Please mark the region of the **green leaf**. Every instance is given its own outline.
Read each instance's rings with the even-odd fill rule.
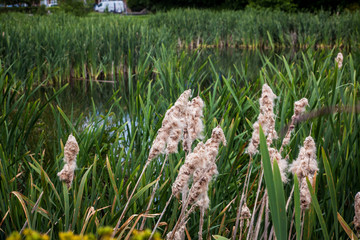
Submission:
[[[283,193],[281,178],[279,170],[275,160],[275,170],[273,175],[273,173],[269,154],[265,136],[260,125],[260,150],[262,158],[265,181],[268,195],[270,209],[272,214],[271,215],[272,221],[274,226],[275,232],[277,239],[287,239],[286,215],[285,208],[285,199]]]
[[[216,240],[231,240],[229,239],[219,235],[212,235],[212,237]]]
[[[335,227],[336,239],[338,239],[338,234],[339,236],[338,229],[337,213],[338,211],[337,206],[337,202],[335,186],[330,165],[327,158],[327,157],[323,147],[322,150],[322,152],[323,162],[325,170],[327,182],[329,188],[331,200],[332,209],[334,217],[334,223]]]
[[[308,178],[306,179],[307,181],[308,187],[310,191],[312,199],[312,204],[314,208],[321,226],[321,228],[323,232],[323,237],[325,240],[329,240],[330,239],[329,236],[326,226],[325,221],[322,214],[317,198],[314,192],[314,190]]]
[[[356,235],[351,229],[339,213],[337,213],[337,217],[340,223],[344,230],[347,234],[351,240],[357,240],[358,238],[357,239]]]
[[[84,188],[87,178],[88,175],[90,171],[92,166],[90,166],[83,176],[80,184],[76,200],[76,203],[74,211],[72,226],[71,225],[72,229],[70,230],[74,231],[76,222],[77,222],[78,217],[80,210],[83,194]]]

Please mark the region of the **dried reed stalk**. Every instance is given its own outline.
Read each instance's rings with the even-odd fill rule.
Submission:
[[[167,208],[174,195],[172,193],[171,195],[167,202],[166,203],[166,204],[157,222],[154,227],[150,236],[149,239],[152,239],[153,235],[154,235],[157,228]]]
[[[259,196],[262,183],[263,176],[264,174],[263,169],[261,169],[261,173],[260,178],[258,184],[258,189],[256,194],[255,203],[253,209],[252,215],[249,228],[247,238],[245,239],[249,240],[252,234],[252,230],[255,218],[256,210],[258,199]]]
[[[250,174],[251,170],[250,169],[252,158],[250,157],[247,170],[246,176],[245,178],[244,185],[241,197],[238,208],[237,213],[235,224],[235,227],[233,232],[232,239],[235,240],[236,238],[238,226],[240,219],[241,216],[244,199],[245,196],[247,196],[247,191],[249,183],[250,178]],[[240,228],[240,234],[242,233]]]
[[[149,211],[155,195],[155,193],[158,187],[160,178],[161,178],[164,167],[166,164],[168,158],[168,154],[167,153],[161,169],[160,172],[160,173],[157,179],[151,195],[147,208],[145,212],[144,217],[143,219],[140,227],[139,230],[142,231],[145,225],[146,219],[146,215]]]

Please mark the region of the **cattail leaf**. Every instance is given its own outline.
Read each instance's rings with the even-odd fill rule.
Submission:
[[[79,139],[79,136],[76,130],[71,122],[62,109],[58,106],[57,107],[57,108],[59,112],[67,124],[71,129],[72,133],[73,132],[77,139]]]
[[[325,240],[329,240],[330,239],[329,236],[328,231],[326,227],[325,221],[322,214],[319,203],[318,202],[317,198],[314,192],[312,185],[307,176],[307,184],[310,191],[311,197],[312,197],[312,201],[311,203],[314,208],[321,226],[321,228],[323,232],[323,236]]]
[[[332,210],[333,212],[334,217],[335,235],[337,240],[339,235],[338,230],[338,222],[337,213],[338,211],[337,206],[337,202],[335,186],[333,178],[332,173],[329,162],[326,155],[324,148],[321,148],[322,155],[326,176],[327,181],[331,199]]]
[[[146,185],[142,188],[141,188],[135,193],[131,199],[129,199],[130,201],[129,207],[130,206],[138,199],[143,196],[144,192],[148,190],[151,186],[155,184],[157,180],[155,178],[155,180]]]
[[[281,238],[278,239],[287,239],[287,218],[285,200],[285,195],[281,176],[279,167],[276,159],[274,159],[273,164],[273,168],[274,184],[276,193],[276,197],[277,203],[276,201],[279,218],[279,219],[282,224],[280,225],[281,233]]]
[[[231,240],[227,238],[219,235],[212,235],[212,237],[216,240]]]
[[[271,36],[268,30],[267,33],[267,34],[272,51],[273,49],[274,51],[275,47]]]
[[[40,164],[31,156],[30,156],[36,166],[30,163],[28,163],[39,175],[43,175],[45,177],[45,181],[50,185],[54,192],[62,207],[62,205],[63,205],[59,194],[51,180],[48,175],[44,170]]]
[[[301,238],[301,217],[300,198],[300,194],[299,183],[297,175],[295,173],[294,178],[294,200],[295,218],[296,237],[297,240],[300,240]]]
[[[32,227],[31,222],[30,213],[26,206],[25,202],[20,193],[16,191],[13,191],[10,193],[14,194],[19,201],[24,211],[28,225],[31,230]]]
[[[280,221],[280,209],[278,209],[278,204],[277,193],[275,187],[274,178],[269,154],[265,136],[264,135],[261,125],[259,130],[260,136],[260,149],[261,157],[263,165],[264,175],[269,202],[270,211],[272,212],[271,216],[273,223],[277,239],[286,239],[281,237],[283,237],[282,226],[283,222]]]
[[[121,204],[119,199],[120,195],[119,197],[119,192],[115,181],[115,177],[112,171],[108,156],[106,156],[106,163],[109,175],[110,181],[112,185],[114,191],[116,195],[116,196],[117,201],[120,207]]]
[[[74,231],[76,223],[78,219],[79,214],[82,200],[83,196],[83,193],[85,185],[87,178],[88,175],[92,167],[92,164],[87,170],[83,176],[81,181],[80,184],[77,195],[76,199],[75,203],[76,201],[74,212],[73,219],[71,227],[71,230]]]
[[[351,229],[346,222],[339,213],[337,213],[337,217],[342,227],[348,236],[351,240],[358,240],[358,237],[357,239],[356,235]]]

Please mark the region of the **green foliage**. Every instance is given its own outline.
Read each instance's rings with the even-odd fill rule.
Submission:
[[[53,14],[46,16],[31,16],[18,14],[0,15],[0,28],[3,29],[0,39],[0,56],[5,67],[12,66],[12,72],[20,79],[25,79],[32,74],[35,81],[40,82],[49,78],[55,83],[66,82],[71,78],[104,79],[110,76],[115,79],[118,72],[127,72],[129,66],[133,67],[132,72],[136,70],[138,60],[147,57],[153,57],[151,49],[159,49],[163,45],[169,49],[174,49],[180,44],[182,49],[205,48],[250,48],[282,50],[290,47],[305,49],[313,43],[318,47],[325,47],[340,46],[346,49],[357,48],[360,41],[360,13],[333,15],[325,11],[315,15],[308,13],[289,14],[279,11],[274,12],[262,10],[249,9],[245,11],[224,11],[220,12],[192,10],[179,10],[142,17],[99,14],[91,14],[86,17],[78,17],[63,13]]]
[[[83,17],[90,13],[92,10],[91,6],[90,5],[88,6],[81,0],[61,0],[60,3],[60,8],[66,12],[66,13],[70,13],[74,15],[79,17]]]
[[[275,228],[275,232],[277,239],[287,239],[287,219],[285,205],[285,198],[283,185],[278,165],[276,160],[274,159],[271,165],[271,160],[269,155],[268,148],[264,134],[260,125],[260,151],[262,159],[265,180],[268,198],[271,214],[273,224]]]
[[[154,6],[152,5],[153,3],[149,0],[128,0],[127,2],[127,6],[133,11],[140,11],[144,9],[153,9]]]
[[[253,8],[263,8],[275,10],[279,10],[284,11],[291,12],[295,11],[296,7],[296,4],[292,1],[294,0],[250,0],[249,2],[249,6]]]
[[[0,209],[1,221],[0,238],[5,239],[14,231],[21,231],[26,221],[29,228],[48,234],[51,239],[58,239],[59,233],[73,230],[74,235],[95,233],[99,226],[115,226],[146,160],[149,149],[166,111],[184,90],[190,88],[204,99],[206,106],[204,111],[205,139],[210,136],[212,128],[219,124],[223,127],[229,146],[220,148],[217,162],[219,174],[209,187],[210,206],[204,220],[204,236],[221,235],[229,239],[236,215],[236,208],[249,164],[249,156],[243,152],[252,134],[252,125],[259,113],[258,100],[262,83],[267,82],[279,97],[276,103],[277,117],[276,130],[283,129],[291,118],[294,102],[303,97],[309,98],[309,111],[326,106],[351,106],[354,110],[359,101],[359,52],[355,49],[345,54],[343,67],[339,70],[333,62],[338,50],[322,50],[311,47],[295,52],[276,52],[276,44],[282,41],[278,33],[269,29],[263,33],[264,39],[272,39],[275,49],[269,52],[252,51],[255,61],[243,50],[239,56],[231,49],[235,61],[231,62],[228,58],[221,58],[205,49],[193,51],[176,48],[170,26],[172,20],[175,27],[186,23],[183,16],[200,11],[172,11],[173,16],[161,14],[144,18],[122,18],[93,15],[88,18],[79,18],[62,13],[51,16],[27,16],[11,14],[7,16],[10,23],[22,21],[22,27],[13,28],[2,21],[4,32],[0,37],[1,44],[0,85]],[[284,149],[291,163],[296,158],[303,139],[311,133],[317,145],[320,170],[312,193],[314,206],[305,213],[304,236],[315,239],[333,238],[344,239],[351,233],[349,225],[354,215],[352,204],[354,194],[360,187],[357,180],[360,169],[359,137],[360,115],[352,111],[319,116],[297,125],[290,145]],[[165,158],[161,157],[148,167],[116,237],[129,238],[139,222],[151,196],[152,188]],[[150,214],[161,212],[171,194],[171,186],[184,159],[183,150],[168,159]],[[77,138],[80,147],[73,185],[69,190],[58,178],[57,174],[62,168],[64,143],[71,132]],[[289,196],[295,180],[290,175],[289,183],[282,186],[275,163],[273,170],[267,168],[266,186],[273,184],[270,208],[283,209],[284,201]],[[295,204],[290,204],[288,212],[270,213],[276,234],[288,234],[292,214],[295,210],[295,229],[300,229],[299,198],[295,193]],[[204,19],[211,19],[209,12],[204,11],[194,23],[194,30],[201,33],[205,43],[217,41],[215,35],[225,37],[220,28],[214,27],[212,34]],[[262,158],[258,154],[251,162],[250,180],[252,186],[246,202],[250,208],[254,205]],[[158,230],[165,234],[173,227],[181,210],[179,200],[173,199],[164,215],[162,225]],[[95,81],[70,81],[70,72],[75,77],[97,76],[114,81],[109,85]],[[187,228],[191,236],[197,236],[199,217],[197,212],[190,216]],[[198,35],[179,27],[178,34],[188,41]],[[356,21],[356,14],[336,17],[337,21]],[[238,15],[234,13],[226,19],[226,13],[214,16],[224,17],[225,26]],[[149,215],[146,227],[152,227],[159,216]],[[345,40],[337,39],[333,42],[353,42],[358,36],[354,33]],[[256,19],[259,12],[246,12],[248,19]],[[303,29],[310,41],[319,36]],[[164,29],[147,26],[156,26],[163,17]],[[245,30],[235,36],[254,36]],[[325,14],[317,16],[318,21],[330,18]],[[91,103],[87,106],[76,107],[85,100]],[[80,92],[88,98],[82,98],[73,92]],[[72,86],[62,84],[67,82],[66,73]],[[106,100],[97,99],[96,91]],[[116,69],[117,77],[112,74],[112,66]],[[310,24],[315,20],[304,19]],[[265,227],[261,221],[260,230]],[[281,222],[286,217],[287,224]]]

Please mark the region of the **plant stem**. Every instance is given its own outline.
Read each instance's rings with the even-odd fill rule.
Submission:
[[[258,188],[255,200],[255,202],[253,210],[251,219],[249,228],[247,238],[247,240],[250,239],[251,233],[252,235],[252,230],[255,218],[256,210],[257,203],[261,187],[262,183],[263,173],[264,175],[263,169],[261,169],[261,173],[260,178],[258,184],[259,185]]]
[[[165,159],[162,166],[160,173],[158,177],[155,185],[152,192],[147,208],[145,212],[145,214],[140,227],[140,231],[142,231],[145,225],[146,219],[146,215],[148,212],[150,208],[154,198],[156,191],[158,187],[160,178],[161,178],[164,167],[166,164],[168,158],[168,154],[166,154]]]
[[[248,179],[250,179],[250,167],[252,158],[250,156],[249,164],[248,162],[248,167],[245,180],[244,183],[245,183],[243,189],[241,199],[238,208],[236,219],[235,228],[233,232],[232,239],[233,240],[235,240],[237,232],[239,222],[241,214],[242,207],[244,200],[244,198],[247,194],[247,192],[249,181]],[[246,195],[245,193],[246,190]]]
[[[156,224],[149,238],[150,239],[152,238],[155,233],[156,230],[166,210],[169,204],[172,199],[173,195],[174,196],[172,193],[171,195],[167,202],[166,203],[166,204]]]
[[[148,160],[145,165],[142,171],[134,188],[127,202],[119,219],[114,229],[112,234],[112,238],[114,238],[115,235],[125,214],[131,200],[135,192],[137,187],[139,184],[142,177],[145,172],[146,169],[150,162],[149,160]]]

